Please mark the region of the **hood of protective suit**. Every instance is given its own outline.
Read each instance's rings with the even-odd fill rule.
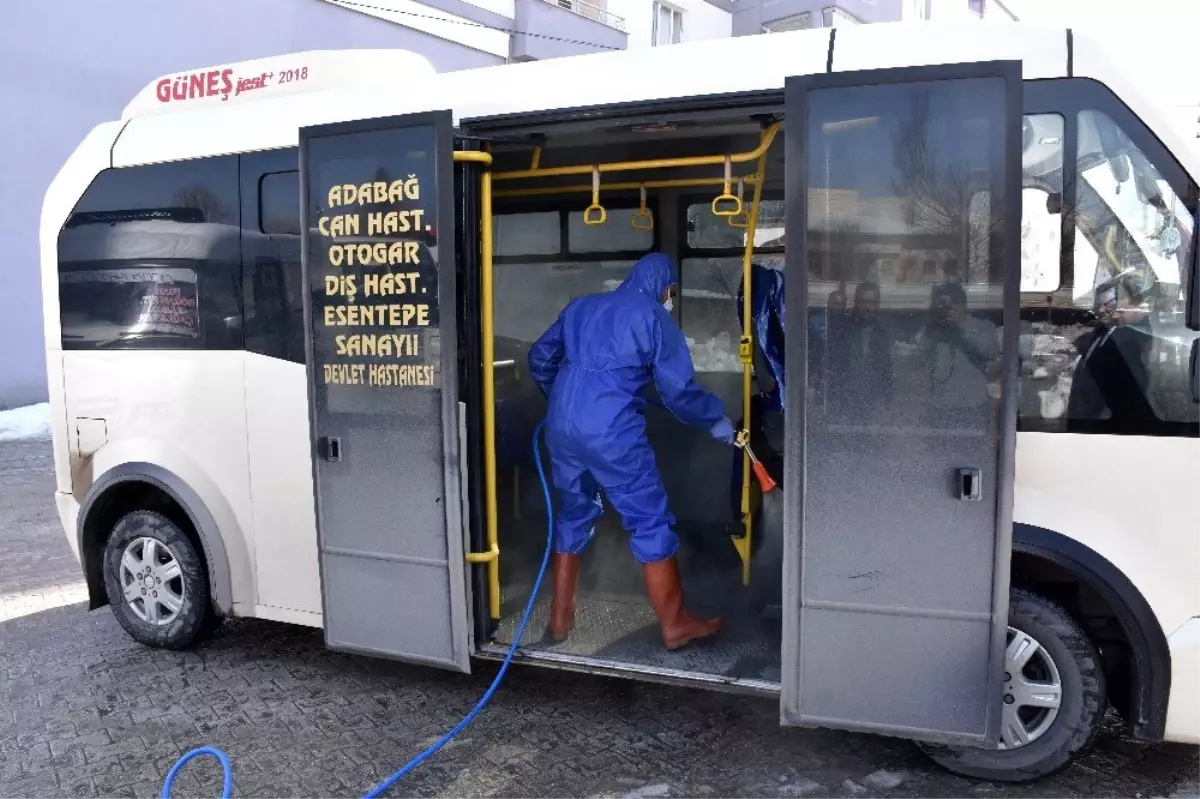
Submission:
[[[644,293],[657,302],[661,301],[662,295],[670,285],[678,282],[677,273],[672,259],[666,253],[654,252],[646,255],[636,262],[629,274],[618,289],[632,288]]]

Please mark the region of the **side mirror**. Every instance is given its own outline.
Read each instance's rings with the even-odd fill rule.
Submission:
[[[1063,212],[1063,194],[1057,192],[1047,194],[1046,206],[1048,214],[1055,215],[1061,215]]]

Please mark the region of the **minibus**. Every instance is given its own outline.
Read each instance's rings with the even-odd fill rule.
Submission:
[[[947,769],[986,780],[1027,781],[1061,768],[1090,744],[1111,707],[1136,740],[1200,742],[1200,580],[1196,221],[1200,156],[1096,43],[1070,30],[1021,26],[887,24],[753,36],[438,74],[420,55],[402,51],[307,52],[162,76],[83,140],[47,190],[41,223],[41,267],[59,515],[97,608],[108,604],[131,637],[152,647],[190,647],[231,616],[322,627],[329,648],[461,671],[510,650],[525,664],[778,697],[781,723],[910,737]],[[763,495],[742,451],[722,446],[650,402],[645,421],[677,524],[685,592],[695,611],[724,616],[724,631],[710,646],[665,650],[619,519],[603,515],[582,565],[575,630],[558,644],[544,637],[548,589],[520,641],[514,635],[545,548],[547,518],[532,435],[547,407],[527,368],[528,349],[573,297],[614,289],[642,255],[666,252],[680,267],[675,310],[701,384],[716,393],[780,488]]]

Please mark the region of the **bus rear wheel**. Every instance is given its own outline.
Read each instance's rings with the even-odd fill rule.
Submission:
[[[1000,749],[991,750],[937,745],[921,745],[930,758],[949,770],[965,776],[1000,782],[1026,782],[1057,772],[1089,747],[1097,732],[1106,707],[1105,679],[1099,654],[1085,632],[1059,605],[1026,590],[1012,589],[1005,663]]]
[[[108,600],[119,623],[132,638],[147,646],[166,649],[182,649],[196,644],[215,629],[220,620],[211,607],[208,578],[205,565],[198,551],[181,528],[163,514],[139,509],[118,519],[105,545],[104,560],[104,582]]]

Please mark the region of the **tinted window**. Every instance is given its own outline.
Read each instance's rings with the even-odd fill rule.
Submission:
[[[98,176],[83,196],[59,236],[60,306],[63,349],[235,349],[242,348],[238,176],[237,158],[220,157],[183,162],[106,170]]]
[[[283,165],[295,165],[298,157],[295,150],[251,154],[242,157],[243,215],[242,246],[244,275],[245,347],[250,352],[300,363],[305,361],[301,251],[301,217],[298,170],[278,171]]]
[[[262,175],[260,183],[260,192],[259,203],[260,213],[259,228],[263,233],[292,235],[299,236],[301,231],[300,210],[299,172],[294,171]]]

